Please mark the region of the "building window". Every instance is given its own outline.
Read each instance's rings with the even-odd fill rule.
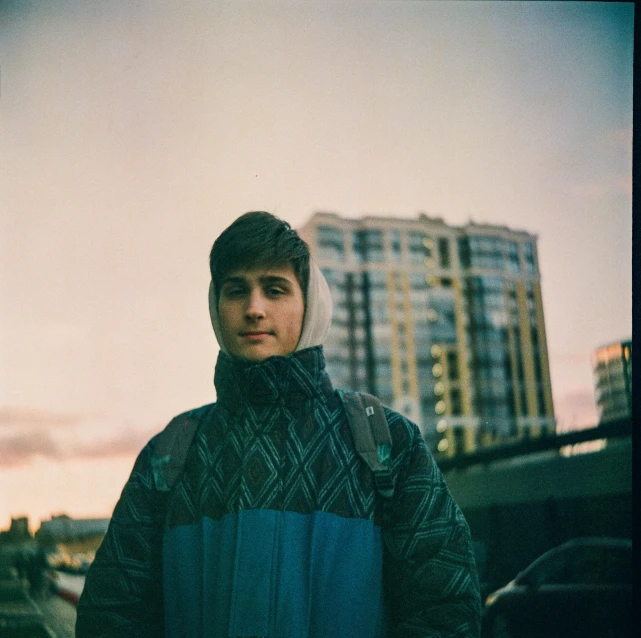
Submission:
[[[462,268],[469,268],[471,264],[470,248],[469,241],[468,237],[460,237],[458,241],[459,261]]]
[[[447,362],[448,376],[450,380],[458,380],[459,375],[458,364],[458,358],[457,353],[453,351],[449,351],[447,354]]]
[[[443,288],[435,288],[430,293],[429,301],[430,307],[427,312],[427,316],[428,320],[431,324],[431,330],[432,340],[437,343],[456,343],[456,320],[455,303],[453,289]]]
[[[441,268],[450,268],[450,258],[449,239],[444,237],[438,238],[438,243],[439,259]]]
[[[429,238],[425,238],[423,234],[418,232],[408,232],[408,240],[409,262],[415,264],[423,264],[426,258],[431,258],[432,254]]]
[[[383,243],[383,231],[376,229],[365,229],[367,230],[355,231],[353,237],[353,243],[354,251],[361,262],[380,262],[384,261]]]
[[[529,273],[536,273],[536,268],[534,246],[532,243],[524,243],[523,246],[524,255],[526,272]]]
[[[546,415],[545,402],[543,388],[543,384],[538,382],[537,387],[537,401],[539,416],[543,417]]]
[[[509,241],[507,244],[507,259],[508,271],[514,273],[520,273],[520,266],[518,246],[517,242]]]
[[[411,290],[422,291],[427,290],[428,285],[424,274],[419,272],[414,272],[409,274]]]
[[[477,236],[468,238],[469,246],[469,266],[486,269],[500,270],[504,270],[503,241],[500,237]]]
[[[401,250],[400,231],[396,230],[391,230],[391,244],[392,260],[396,262],[401,262]]]
[[[333,227],[319,226],[317,229],[317,236],[318,252],[320,259],[344,260],[344,243],[342,231]]]
[[[452,416],[462,416],[462,408],[461,393],[460,389],[456,388],[452,388],[450,391],[451,413]]]
[[[460,454],[464,452],[464,431],[463,427],[459,426],[455,426],[453,429],[454,443],[455,454]]]
[[[379,399],[383,402],[391,402],[394,396],[392,384],[389,378],[382,378],[377,380],[377,388]]]
[[[531,282],[527,282],[526,285],[527,305],[530,324],[533,329],[536,327],[536,306],[535,301],[534,290]]]

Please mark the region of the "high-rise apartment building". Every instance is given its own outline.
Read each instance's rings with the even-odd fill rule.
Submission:
[[[430,448],[451,455],[509,439],[553,433],[555,428],[535,235],[502,227],[473,224],[462,227],[449,226],[441,219],[420,215],[416,220],[370,216],[351,220],[332,213],[316,213],[300,231],[328,280],[334,303],[332,328],[325,346],[328,370],[337,386],[372,393],[419,425]]]
[[[599,423],[625,418],[630,418],[632,413],[632,340],[602,346],[595,351],[593,357],[593,366],[595,379],[596,399],[599,412]]]

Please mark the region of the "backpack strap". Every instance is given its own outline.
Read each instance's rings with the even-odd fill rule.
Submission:
[[[344,390],[337,390],[344,407],[357,452],[369,467],[374,474],[376,488],[383,498],[390,500],[394,493],[394,479],[391,472],[390,465],[392,442],[390,431],[381,402],[374,395]]]
[[[153,477],[156,489],[161,492],[168,492],[172,489],[184,467],[188,453],[201,420],[193,412],[177,415],[157,436],[153,454],[151,460]]]

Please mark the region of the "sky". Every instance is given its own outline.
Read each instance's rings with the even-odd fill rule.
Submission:
[[[208,253],[217,234],[247,210],[268,210],[300,227],[319,209],[350,217],[376,214],[414,218],[422,211],[456,226],[474,222],[505,225],[537,234],[555,413],[561,429],[597,423],[590,354],[600,345],[631,337],[632,101],[633,4],[588,2],[256,1],[11,1],[0,2],[0,530],[8,527],[11,516],[28,515],[33,529],[52,514],[109,517],[141,447],[177,413],[214,401],[213,370],[218,349],[207,313]]]

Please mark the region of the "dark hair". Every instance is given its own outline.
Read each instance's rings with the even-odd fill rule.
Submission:
[[[258,267],[270,267],[291,264],[306,301],[309,272],[310,252],[308,246],[291,227],[288,223],[267,212],[261,211],[251,211],[237,218],[229,227],[224,230],[214,243],[210,255],[210,267],[216,298],[218,300],[223,281],[229,273],[239,269]]]

